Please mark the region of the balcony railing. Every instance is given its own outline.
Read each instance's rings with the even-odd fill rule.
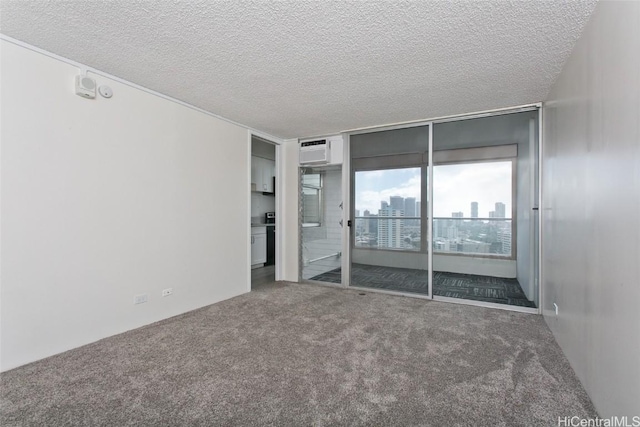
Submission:
[[[512,255],[513,240],[512,219],[508,218],[465,218],[435,217],[433,225],[433,247],[434,253],[477,255],[508,257]]]
[[[508,258],[512,256],[512,249],[515,244],[513,240],[513,221],[509,218],[469,218],[435,217],[433,224],[433,253],[502,257]],[[426,241],[420,217],[386,216],[357,216],[355,220],[355,248],[391,250],[420,251],[422,242]]]
[[[387,250],[420,251],[422,239],[421,232],[421,217],[390,216],[369,216],[365,217],[359,216],[355,218],[355,247],[360,248],[365,248]]]

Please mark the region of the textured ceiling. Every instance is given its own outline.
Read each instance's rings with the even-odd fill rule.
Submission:
[[[595,6],[595,0],[576,1],[478,2],[384,1],[255,1],[232,2],[196,0],[184,1],[45,1],[1,1],[1,33],[173,97],[219,115],[279,137],[296,137],[329,134],[349,129],[543,101]]]

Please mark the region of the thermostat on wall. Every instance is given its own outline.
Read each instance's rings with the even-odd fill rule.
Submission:
[[[76,78],[76,94],[85,98],[94,99],[96,95],[96,84],[95,80],[85,75],[77,75]]]

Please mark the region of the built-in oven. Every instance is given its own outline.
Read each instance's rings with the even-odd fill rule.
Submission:
[[[275,212],[266,212],[265,215],[265,223],[268,224],[275,224]]]

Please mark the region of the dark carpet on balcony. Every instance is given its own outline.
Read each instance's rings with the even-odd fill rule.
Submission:
[[[527,299],[517,279],[511,279],[495,277],[442,272],[434,272],[433,285],[433,292],[435,296],[449,297],[526,307],[535,307],[534,303]],[[402,268],[376,266],[361,264],[352,264],[352,273],[351,284],[355,286],[423,294],[427,294],[428,284],[428,271]],[[311,280],[335,283],[341,283],[341,268],[337,269],[315,276]]]

